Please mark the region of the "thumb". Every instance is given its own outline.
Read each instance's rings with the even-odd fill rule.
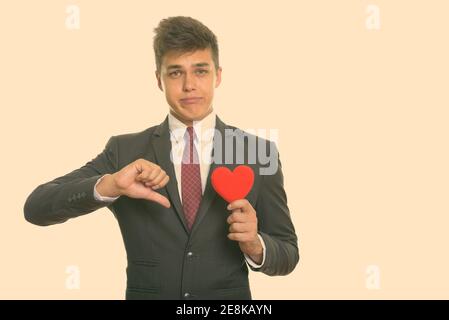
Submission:
[[[151,190],[149,190],[148,196],[145,198],[148,199],[148,200],[156,202],[167,208],[170,208],[170,203],[168,199],[164,196],[155,191]]]

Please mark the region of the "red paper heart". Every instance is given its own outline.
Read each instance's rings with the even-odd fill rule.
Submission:
[[[248,166],[244,165],[240,165],[235,168],[233,173],[229,168],[222,166],[216,168],[212,173],[211,178],[211,182],[213,187],[218,194],[229,203],[240,199],[244,199],[250,191],[253,185],[254,179],[254,173],[252,169]]]

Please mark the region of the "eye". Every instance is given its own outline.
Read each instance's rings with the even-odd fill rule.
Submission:
[[[204,69],[200,69],[196,70],[196,73],[202,75],[209,73],[208,72],[208,70]]]
[[[179,76],[180,74],[181,76],[181,72],[180,70],[176,70],[169,73],[169,75],[170,77],[175,78]]]

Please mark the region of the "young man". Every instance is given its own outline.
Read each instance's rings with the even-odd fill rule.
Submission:
[[[44,226],[65,222],[69,219],[89,213],[106,206],[113,212],[120,226],[128,257],[126,299],[251,299],[247,264],[252,270],[271,275],[286,275],[294,269],[299,260],[297,238],[290,216],[283,184],[283,176],[275,144],[226,125],[216,116],[213,107],[214,90],[220,85],[222,69],[219,65],[218,45],[215,35],[200,22],[189,17],[172,17],[162,20],[155,30],[154,47],[157,67],[156,74],[158,87],[164,92],[169,106],[169,114],[161,124],[137,133],[120,135],[111,137],[102,153],[79,169],[37,187],[27,198],[24,208],[25,219],[34,224]],[[251,167],[255,174],[253,186],[246,198],[227,203],[214,191],[210,180],[211,172],[220,165],[233,169],[242,163]],[[271,170],[259,159],[253,162],[241,155],[245,153],[257,152],[265,144],[276,169]]]

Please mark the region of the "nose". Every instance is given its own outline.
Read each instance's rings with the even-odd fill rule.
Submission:
[[[186,73],[184,78],[183,89],[186,92],[191,92],[189,91],[195,90],[195,80],[193,76],[187,73]]]

